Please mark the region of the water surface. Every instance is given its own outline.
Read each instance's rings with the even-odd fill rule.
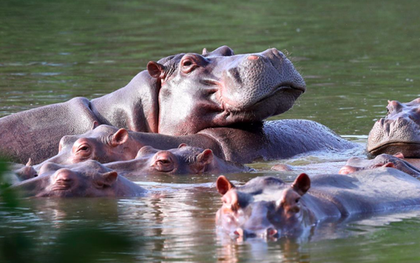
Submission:
[[[65,101],[76,96],[95,98],[123,86],[150,61],[179,52],[200,52],[205,47],[210,50],[227,44],[238,53],[259,52],[273,46],[287,53],[306,80],[308,89],[291,111],[272,119],[287,118],[311,119],[326,125],[344,137],[364,144],[374,121],[385,114],[387,100],[410,101],[420,95],[416,84],[420,81],[419,54],[420,34],[418,13],[420,2],[412,1],[268,1],[231,1],[224,3],[209,1],[202,3],[188,0],[176,1],[93,1],[2,0],[0,6],[0,116],[48,104]],[[75,251],[83,247],[95,251],[97,259],[119,262],[128,261],[254,262],[260,260],[275,262],[413,262],[419,260],[418,252],[420,223],[417,212],[407,212],[321,226],[311,237],[297,240],[284,239],[266,242],[259,240],[233,240],[217,232],[214,225],[214,215],[221,203],[213,184],[218,175],[200,177],[154,178],[140,184],[157,192],[149,197],[134,199],[79,199],[63,200],[49,199],[20,201],[17,209],[1,209],[0,243],[10,251],[15,251],[41,262],[60,258],[54,251],[71,251],[61,261],[79,256]],[[334,155],[317,154],[278,161],[302,167],[295,171],[280,174],[266,170],[276,162],[253,164],[261,173],[230,176],[240,183],[258,175],[277,174],[289,182],[302,170],[312,174],[336,171],[348,156],[364,154],[358,151]],[[91,244],[102,244],[106,249],[94,250]],[[131,240],[128,245],[120,238],[119,233]],[[17,250],[10,249],[10,240],[14,240]],[[82,234],[91,233],[92,241]],[[109,244],[103,240],[116,240]]]

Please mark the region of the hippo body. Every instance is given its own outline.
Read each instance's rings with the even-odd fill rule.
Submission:
[[[275,49],[269,49],[261,53],[234,55],[230,48],[223,46],[209,53],[204,51],[202,55],[193,53],[179,54],[161,59],[157,62],[149,62],[146,70],[139,73],[124,87],[104,96],[91,100],[84,98],[75,98],[66,102],[42,107],[0,118],[0,152],[20,163],[26,163],[30,157],[34,163],[38,163],[56,154],[59,141],[63,136],[86,133],[91,129],[94,123],[110,125],[152,135],[144,138],[144,143],[162,149],[174,148],[186,139],[189,145],[212,149],[220,158],[224,154],[227,160],[239,162],[249,162],[259,158],[271,159],[286,157],[313,150],[324,150],[327,143],[335,151],[355,146],[343,140],[321,125],[313,123],[309,126],[317,126],[317,132],[307,134],[311,127],[301,127],[302,122],[289,120],[263,123],[264,119],[284,112],[291,108],[296,99],[305,91],[305,83],[290,61],[282,53]],[[284,131],[286,135],[304,133],[300,136],[282,140]],[[239,141],[239,138],[252,143],[248,145]],[[240,152],[245,157],[235,156],[235,152]],[[327,132],[327,138],[323,139],[323,132]],[[255,153],[250,153],[254,148],[258,148]],[[272,128],[281,128],[274,132]],[[283,147],[281,152],[278,147]]]
[[[367,151],[372,157],[382,153],[391,154],[391,155],[401,153],[407,158],[420,158],[420,97],[410,102],[406,103],[401,103],[397,101],[389,101],[387,107],[387,116],[378,120],[374,125],[369,134],[367,146]]]
[[[12,188],[20,192],[23,196],[32,197],[133,197],[144,196],[148,191],[132,182],[96,161],[89,160],[84,162],[66,166],[50,163],[45,164],[41,169],[39,176],[21,182],[13,185]]]
[[[210,149],[202,149],[197,147],[193,147],[182,144],[177,148],[166,150],[159,150],[149,146],[145,146],[140,149],[136,158],[132,160],[114,162],[103,164],[109,168],[116,171],[121,175],[131,180],[135,180],[150,175],[156,175],[167,174],[171,175],[192,174],[213,174],[230,173],[249,172],[254,170],[251,168],[223,160],[214,155]]]
[[[221,229],[231,234],[245,238],[250,237],[276,238],[282,236],[300,236],[312,229],[319,223],[326,221],[336,221],[349,220],[357,216],[396,211],[404,209],[416,209],[420,203],[420,181],[407,174],[395,169],[386,167],[372,170],[359,171],[350,176],[329,174],[325,175],[317,175],[310,178],[305,174],[300,174],[292,184],[286,184],[276,177],[256,177],[243,186],[236,187],[224,176],[219,177],[216,184],[218,190],[222,195],[223,204],[217,213],[216,220]]]

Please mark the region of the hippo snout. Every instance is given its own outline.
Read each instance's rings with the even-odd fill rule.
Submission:
[[[268,227],[256,230],[253,230],[241,228],[237,228],[233,233],[235,235],[242,238],[262,238],[266,239],[277,238],[279,235],[278,231],[272,226],[271,226],[269,227]]]

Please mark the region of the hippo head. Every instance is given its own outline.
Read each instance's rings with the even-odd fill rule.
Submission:
[[[287,185],[282,181],[274,177],[258,177],[253,179],[241,187],[235,187],[225,176],[220,176],[216,182],[217,188],[222,197],[223,205],[218,211],[216,216],[216,220],[219,226],[225,231],[232,235],[242,238],[258,237],[263,238],[277,238],[281,236],[287,236],[300,235],[304,229],[311,226],[313,218],[309,211],[300,202],[301,197],[307,192],[310,187],[310,178],[305,174],[301,174],[296,179],[292,185]]]
[[[408,103],[401,103],[397,101],[389,101],[387,108],[388,112],[386,117],[378,120],[374,125],[369,134],[367,146],[367,150],[371,156],[375,156],[382,153],[392,154],[401,153],[408,158],[418,158],[420,155],[420,97]]]
[[[115,127],[107,125],[100,125],[89,131],[80,135],[67,135],[62,137],[59,143],[59,151],[57,155],[45,161],[37,167],[40,167],[43,163],[50,162],[61,164],[72,164],[82,162],[88,160],[95,160],[104,163],[115,161],[133,159],[136,155],[138,149],[136,143],[130,136],[130,132],[123,128],[119,129]]]
[[[157,80],[159,106],[158,129],[159,133],[175,135],[192,134],[209,127],[223,127],[241,123],[259,122],[268,117],[282,113],[291,108],[295,101],[305,90],[305,84],[303,79],[283,53],[274,48],[259,53],[235,55],[230,47],[224,46],[208,53],[205,49],[202,55],[194,53],[180,54],[162,59],[157,62],[149,62],[147,68],[150,75]]]
[[[182,144],[177,148],[166,150],[159,150],[149,146],[145,146],[140,149],[136,157],[137,160],[144,164],[144,173],[147,174],[201,174],[207,172],[212,163],[214,158],[216,158],[210,149],[202,149],[197,147],[193,147]]]
[[[40,176],[30,179],[24,181],[19,184],[14,186],[15,189],[20,190],[25,196],[48,197],[93,197],[116,196],[115,186],[119,183],[117,180],[118,176],[117,172],[111,170],[96,161],[90,160],[85,162],[76,164],[70,167],[52,163],[47,163],[42,166],[40,170]]]

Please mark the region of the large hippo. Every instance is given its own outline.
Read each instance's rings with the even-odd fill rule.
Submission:
[[[314,228],[318,224],[324,221],[340,221],[363,215],[395,211],[406,209],[416,209],[420,203],[420,181],[409,175],[393,168],[384,167],[372,170],[360,171],[350,175],[317,175],[310,178],[307,174],[303,173],[298,176],[292,184],[287,184],[275,177],[257,177],[242,186],[237,187],[224,176],[218,178],[216,184],[218,191],[222,196],[222,207],[217,211],[216,220],[220,228],[228,233],[245,238],[250,237],[274,238],[282,236],[299,236]]]
[[[388,112],[386,117],[378,120],[374,125],[369,134],[367,146],[367,150],[371,156],[375,156],[382,153],[391,154],[402,153],[407,158],[420,158],[420,97],[410,102],[406,103],[401,103],[397,101],[388,101],[387,110]]]
[[[41,169],[39,176],[23,181],[10,187],[20,192],[23,196],[32,197],[132,197],[143,196],[148,191],[120,175],[116,171],[112,170],[93,160],[87,161],[67,166],[50,163],[44,164]]]
[[[81,134],[90,130],[93,123],[106,124],[139,132],[147,133],[143,138],[144,142],[156,148],[174,148],[186,139],[177,136],[189,136],[189,145],[212,149],[215,153],[220,152],[219,157],[238,162],[249,162],[259,158],[271,159],[291,156],[304,152],[327,149],[338,150],[355,146],[340,138],[327,128],[314,122],[290,120],[262,123],[265,118],[282,113],[291,108],[295,101],[305,90],[305,82],[284,54],[273,48],[259,53],[235,55],[229,47],[223,46],[211,52],[178,54],[164,58],[156,62],[149,62],[146,70],[139,73],[125,87],[102,97],[90,100],[78,97],[66,102],[42,107],[0,118],[0,151],[16,161],[24,163],[31,157],[35,164],[56,154],[59,141],[64,135]]]

